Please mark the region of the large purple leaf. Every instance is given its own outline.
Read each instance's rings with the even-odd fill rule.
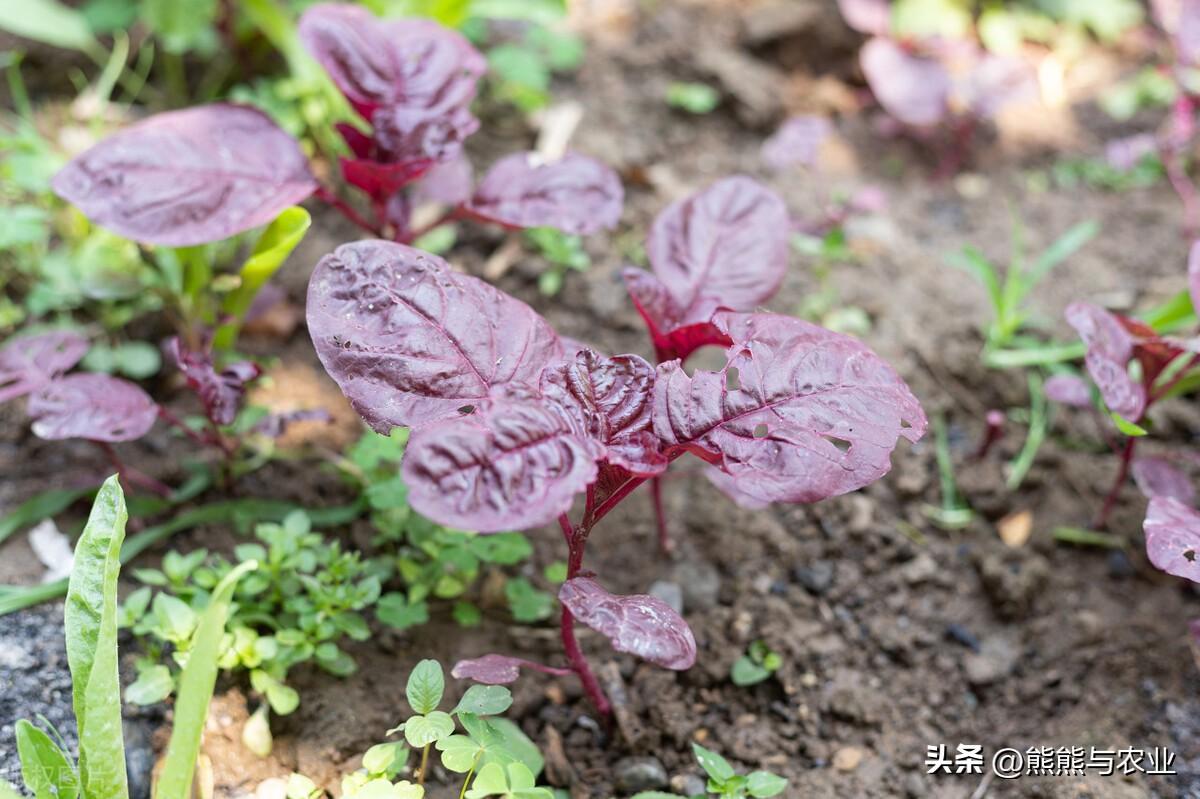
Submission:
[[[453,272],[442,258],[392,242],[369,240],[343,245],[319,262],[310,280],[307,308],[308,329],[323,365],[367,423],[384,433],[396,426],[413,426],[455,414],[492,396],[493,390],[513,383],[536,386],[543,367],[561,358],[560,339],[534,310],[478,279]]]
[[[298,143],[259,110],[244,106],[217,104],[158,114],[114,134],[76,158],[54,177],[52,185],[57,194],[78,206],[90,219],[131,240],[165,246],[189,246],[220,240],[272,221],[281,211],[309,196],[318,187]]]
[[[716,182],[702,191],[669,206],[655,219],[647,239],[647,253],[655,274],[669,290],[677,306],[688,309],[704,293],[734,310],[750,310],[768,298],[776,291],[787,269],[789,250],[789,217],[786,205],[775,193],[747,176],[733,176]]]
[[[874,38],[867,42],[860,54],[861,67],[875,97],[888,113],[905,124],[920,127],[938,124],[947,113],[952,86],[952,81],[946,69],[938,60],[909,52],[895,41],[885,38]]]
[[[1143,386],[1132,379],[1129,373],[1129,363],[1134,354],[1135,341],[1117,317],[1104,309],[1088,303],[1076,302],[1068,306],[1065,312],[1066,321],[1077,331],[1087,348],[1085,360],[1089,373],[1110,410],[1135,423],[1142,417],[1146,403],[1146,394]]]
[[[474,97],[477,79],[487,71],[486,61],[461,34],[430,21],[415,19],[381,20],[364,8],[347,4],[319,4],[308,9],[301,18],[299,32],[302,43],[330,75],[336,85],[364,118],[371,119],[377,108],[398,107],[429,112],[431,116],[467,106]]]
[[[1200,582],[1200,516],[1194,508],[1176,498],[1167,496],[1151,497],[1144,523],[1145,540],[1148,558],[1155,567],[1170,574],[1188,579],[1194,582]]]
[[[644,320],[651,335],[659,361],[677,358],[684,360],[698,348],[708,345],[729,346],[731,340],[712,323],[713,314],[724,308],[718,300],[703,294],[688,308],[680,309],[667,287],[651,273],[641,269],[629,268],[623,271],[622,276],[635,307]]]
[[[569,153],[557,161],[544,161],[536,153],[522,152],[504,157],[495,163],[480,182],[465,208],[477,217],[509,228],[552,227],[571,234],[588,235],[603,229],[613,229],[619,221],[623,206],[623,188],[617,175],[609,168],[595,159],[576,153]]]
[[[158,406],[140,387],[126,380],[98,373],[76,373],[50,382],[31,395],[28,404],[28,413],[33,418],[32,431],[41,438],[51,440],[78,438],[109,442],[131,441],[140,438],[149,431],[158,415]]]
[[[219,425],[227,425],[233,422],[239,410],[249,382],[257,378],[261,373],[260,366],[249,361],[241,361],[230,364],[218,372],[215,367],[210,354],[188,350],[182,346],[178,338],[173,336],[167,343],[167,350],[185,377],[190,388],[197,394],[209,419]]]
[[[781,171],[796,164],[811,168],[816,166],[821,147],[832,131],[832,126],[826,117],[811,115],[800,115],[791,117],[785,121],[775,133],[765,140],[761,148],[761,154],[764,161],[770,168]]]
[[[458,158],[461,154],[464,140],[478,130],[480,121],[465,107],[433,111],[395,106],[380,109],[372,116],[374,139],[380,160],[390,163],[428,164],[427,168],[433,164]]]
[[[573,358],[547,368],[541,375],[541,390],[544,397],[556,408],[563,411],[575,427],[604,447],[606,462],[635,475],[648,476],[662,473],[668,464],[652,428],[652,402],[655,367],[637,355],[623,355],[607,358],[585,349]]]
[[[924,434],[927,422],[920,405],[902,379],[881,359],[859,341],[797,319],[771,314],[721,314],[716,319],[734,342],[727,352],[728,362],[720,372],[698,371],[690,378],[677,360],[660,365],[655,389],[654,428],[667,447],[688,449],[728,474],[737,493],[758,502],[811,502],[855,490],[875,481],[890,469],[890,455],[900,436],[914,442]]]
[[[889,33],[891,24],[891,13],[890,0],[838,0],[838,8],[843,18],[849,26],[859,32],[883,37]]]
[[[35,391],[58,375],[67,371],[82,359],[89,347],[87,340],[75,332],[63,330],[28,336],[11,337],[0,350],[0,402],[5,402]]]
[[[412,508],[443,525],[486,532],[531,528],[551,521],[569,509],[574,496],[597,478],[596,460],[603,455],[603,447],[580,433],[574,426],[538,398],[488,400],[467,414],[415,429],[407,445],[402,470]]]
[[[695,639],[685,620],[663,600],[647,595],[614,596],[589,577],[576,577],[565,582],[560,588],[559,599],[577,620],[607,637],[617,651],[627,652],[667,669],[686,670],[694,664],[696,656]]]
[[[1138,487],[1145,497],[1166,496],[1180,500],[1189,505],[1194,504],[1196,494],[1192,482],[1186,473],[1165,458],[1153,456],[1134,459],[1131,471]]]

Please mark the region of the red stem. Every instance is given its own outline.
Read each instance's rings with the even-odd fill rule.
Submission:
[[[139,486],[164,498],[169,498],[172,493],[172,489],[160,481],[138,470],[128,466],[123,463],[113,448],[108,442],[98,441],[93,441],[106,455],[113,466],[117,471],[120,479],[128,482],[131,486]]]
[[[343,199],[330,189],[322,185],[318,187],[315,196],[337,210],[346,218],[360,228],[378,237],[383,238],[383,232],[379,227],[369,221]]]
[[[216,442],[192,429],[176,417],[163,406],[159,406],[158,414],[164,421],[180,430],[195,442],[202,446],[219,446]]]
[[[398,238],[399,243],[410,244],[417,239],[435,229],[443,225],[456,220],[466,218],[466,211],[460,206],[455,206],[433,221],[414,231],[411,231],[405,236]]]
[[[1094,529],[1103,529],[1106,525],[1110,514],[1126,481],[1136,446],[1136,438],[1128,437],[1122,451],[1118,473],[1106,497],[1103,505],[1093,525]]]
[[[651,495],[655,517],[659,547],[662,554],[668,556],[673,553],[675,545],[670,534],[663,508],[662,491],[662,479],[659,475],[650,480]]]
[[[611,715],[612,707],[590,667],[577,641],[574,630],[574,616],[564,604],[562,608],[560,632],[565,653],[572,671],[577,675],[590,701],[601,716],[607,718]],[[569,549],[568,570],[568,580],[577,577],[582,568],[583,557],[589,530],[585,528],[575,528],[566,515],[562,513],[558,520]]]

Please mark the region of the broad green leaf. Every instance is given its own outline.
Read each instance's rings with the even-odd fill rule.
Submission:
[[[139,671],[137,679],[126,688],[125,697],[126,701],[138,705],[151,705],[162,701],[169,696],[174,686],[174,680],[168,667],[161,664],[156,664]]]
[[[235,587],[241,576],[259,567],[255,561],[240,564],[222,579],[213,592],[208,606],[201,616],[190,648],[187,664],[180,676],[178,696],[174,709],[174,724],[156,794],[156,799],[189,799],[196,761],[217,675],[217,662]]]
[[[482,799],[489,796],[500,796],[506,799],[553,799],[553,792],[548,789],[535,787],[535,775],[521,762],[514,762],[503,768],[496,764],[485,765],[479,772],[471,788],[465,795],[469,799]]]
[[[465,796],[469,799],[480,799],[484,797],[501,794],[507,791],[508,781],[504,768],[496,764],[487,764],[482,767],[477,774],[471,788]]]
[[[693,742],[692,747],[697,761],[704,771],[713,779],[719,782],[724,782],[734,777],[736,773],[730,764],[720,755]]]
[[[251,255],[243,265],[240,274],[240,286],[225,297],[222,312],[233,319],[219,328],[214,339],[214,346],[218,349],[227,349],[233,346],[245,317],[259,291],[272,277],[303,238],[311,224],[311,217],[305,209],[295,206],[283,210],[262,233]]]
[[[26,720],[19,720],[15,726],[15,737],[21,764],[22,777],[28,790],[34,794],[35,799],[76,799],[80,790],[74,765],[49,735]]]
[[[479,719],[480,724],[484,724],[500,738],[499,744],[495,746],[489,744],[482,763],[508,763],[515,759],[523,764],[536,776],[540,774],[544,766],[544,759],[538,747],[521,729],[515,722],[505,718]],[[469,731],[466,721],[466,714],[460,718]]]
[[[405,767],[409,752],[409,748],[402,742],[387,742],[372,746],[362,757],[362,764],[364,769],[371,774],[384,774],[390,777],[401,772]]]
[[[404,734],[408,743],[415,748],[420,748],[450,736],[454,731],[455,725],[452,717],[447,713],[435,710],[426,714],[412,717],[405,723]]]
[[[76,546],[72,573],[69,578],[65,612],[65,639],[73,686],[73,702],[79,737],[79,770],[81,791],[85,799],[115,799],[128,796],[121,717],[117,648],[118,615],[117,585],[127,512],[118,478],[114,474],[100,488],[83,532]]]
[[[469,687],[453,711],[453,713],[469,713],[481,716],[497,715],[507,710],[512,704],[513,700],[510,690],[504,686],[475,684]]]
[[[756,771],[748,775],[746,788],[750,796],[756,799],[765,799],[781,794],[786,788],[789,783],[786,779],[765,771]]]
[[[436,748],[441,754],[441,760],[444,767],[455,773],[466,773],[475,767],[485,748],[470,737],[465,735],[452,735],[436,742]]]
[[[424,715],[436,710],[442,700],[444,689],[444,676],[442,667],[436,660],[426,659],[419,662],[410,673],[406,688],[407,700],[415,713]]]
[[[52,46],[87,51],[97,49],[97,44],[90,31],[86,19],[82,13],[53,0],[21,0],[17,2],[0,2],[0,28],[16,35]]]

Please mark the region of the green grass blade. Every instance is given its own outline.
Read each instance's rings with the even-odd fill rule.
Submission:
[[[1033,366],[1043,366],[1080,360],[1086,355],[1086,347],[1081,341],[1063,344],[1048,344],[1044,346],[1018,349],[1003,349],[988,351],[984,353],[984,364],[991,368],[1021,368]]]
[[[77,500],[97,489],[93,487],[70,489],[51,489],[35,495],[19,505],[0,520],[0,542],[4,541],[17,532],[63,511]]]
[[[955,253],[948,256],[946,260],[949,265],[967,272],[975,277],[985,289],[997,318],[1001,315],[1003,304],[1003,293],[997,269],[986,258],[983,254],[973,247],[968,245],[963,248],[960,253]]]
[[[101,486],[84,530],[76,546],[74,565],[69,579],[65,615],[66,646],[73,686],[73,701],[79,737],[79,776],[83,799],[120,799],[128,796],[121,717],[117,648],[118,603],[117,584],[127,511],[118,479],[115,474]]]
[[[156,799],[187,799],[190,793],[196,761],[218,670],[217,663],[235,586],[243,575],[257,568],[257,561],[245,561],[229,573],[216,587],[208,606],[201,616],[180,680],[178,698],[175,704],[174,724],[162,772],[157,786]]]
[[[1089,220],[1073,226],[1046,249],[1033,263],[1024,280],[1027,292],[1040,283],[1051,270],[1087,244],[1099,232],[1099,226],[1095,221]]]
[[[1009,490],[1015,490],[1020,486],[1034,462],[1047,433],[1049,425],[1049,414],[1041,377],[1035,372],[1029,374],[1028,387],[1031,399],[1029,430],[1025,441],[1017,457],[1012,461],[1006,485]]]

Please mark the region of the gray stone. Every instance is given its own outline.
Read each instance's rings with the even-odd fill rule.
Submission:
[[[835,566],[832,561],[820,560],[806,566],[795,567],[793,574],[796,581],[813,595],[820,596],[827,592],[834,582],[835,574]]]
[[[673,569],[673,582],[677,583],[682,589],[684,606],[691,612],[710,610],[718,605],[721,582],[720,574],[714,566],[706,561],[696,560],[684,560]]]
[[[664,602],[677,612],[682,614],[685,606],[683,589],[677,583],[663,580],[653,582],[648,589],[648,593]]]
[[[968,654],[963,662],[968,681],[974,686],[983,686],[997,682],[1012,673],[1020,658],[1020,649],[1008,636],[994,635],[986,638],[982,641],[979,652]]]
[[[628,757],[620,760],[614,765],[614,777],[618,789],[625,792],[634,793],[641,791],[660,789],[668,785],[668,776],[664,767],[658,759],[653,757]]]

